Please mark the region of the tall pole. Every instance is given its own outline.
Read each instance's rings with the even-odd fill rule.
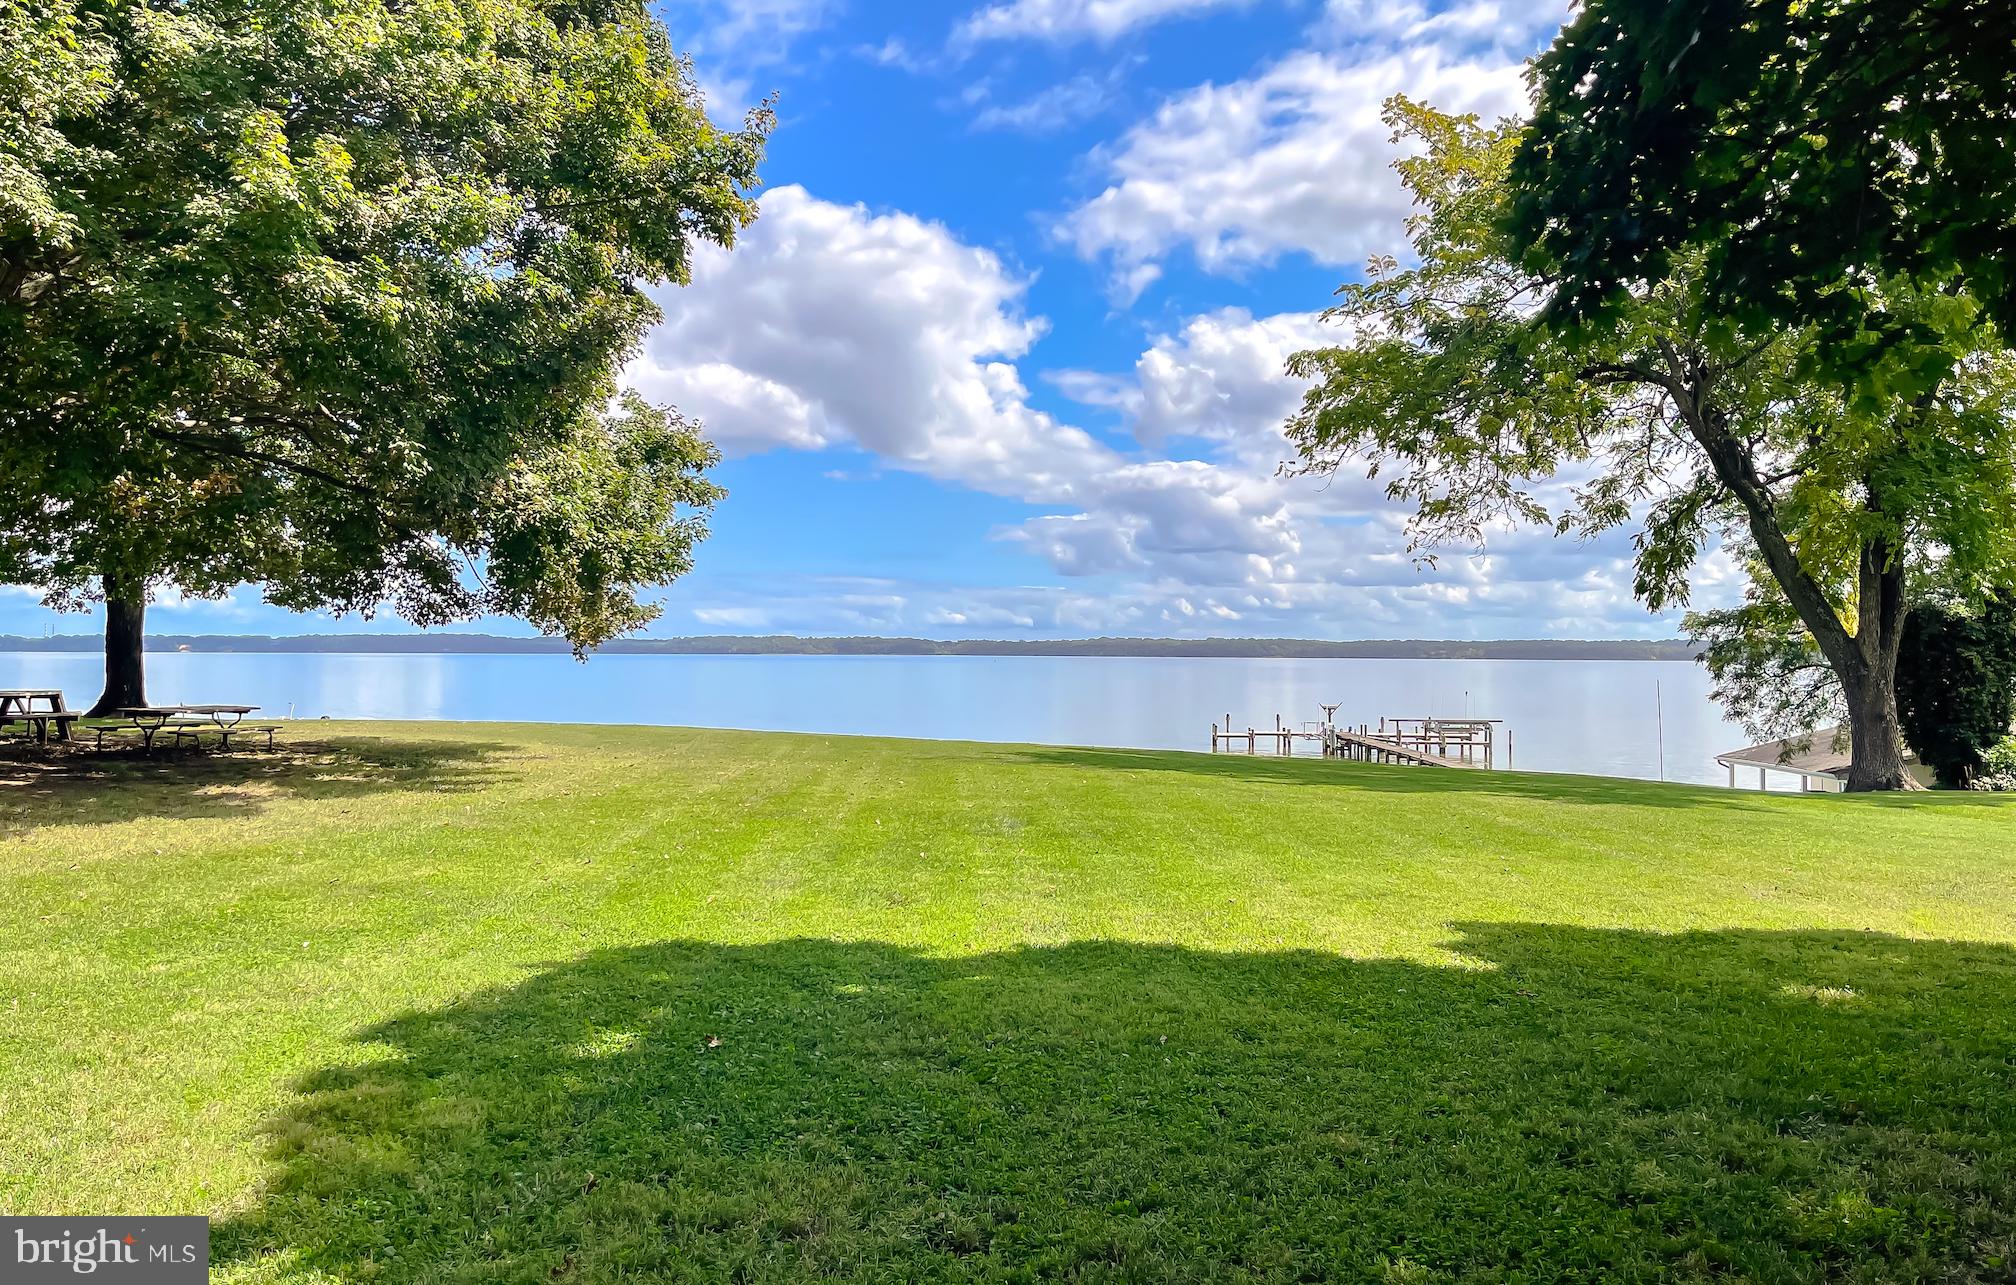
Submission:
[[[1659,778],[1663,783],[1666,779],[1663,733],[1663,687],[1660,681],[1655,680],[1655,710],[1657,729]]]

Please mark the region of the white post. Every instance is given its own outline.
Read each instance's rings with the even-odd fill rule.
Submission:
[[[1663,731],[1663,688],[1661,683],[1655,679],[1655,709],[1657,728],[1659,778],[1663,783],[1666,779]]]

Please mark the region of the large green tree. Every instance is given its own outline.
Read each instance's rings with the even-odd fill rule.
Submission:
[[[1385,258],[1329,312],[1349,335],[1341,346],[1298,354],[1290,368],[1314,383],[1288,430],[1308,471],[1358,467],[1389,476],[1389,494],[1416,503],[1415,537],[1423,548],[1478,544],[1503,524],[1534,521],[1582,538],[1626,526],[1636,529],[1636,593],[1655,611],[1688,602],[1691,573],[1709,539],[1740,531],[1840,682],[1853,729],[1852,790],[1908,788],[1894,687],[1911,547],[1936,542],[1956,576],[1986,573],[2016,552],[2016,445],[2007,431],[2016,373],[1969,296],[1888,283],[1888,306],[1939,337],[1949,356],[1933,387],[1851,397],[1811,373],[1812,331],[1776,325],[1750,326],[1713,308],[1690,262],[1676,260],[1670,276],[1613,302],[1613,324],[1590,331],[1533,324],[1548,284],[1524,267],[1507,234],[1508,169],[1523,132],[1395,100],[1388,116],[1416,151],[1399,169],[1420,210],[1409,224],[1416,267]]]
[[[643,285],[684,279],[695,240],[728,244],[750,217],[768,113],[733,131],[711,125],[688,67],[637,0],[0,0],[0,323],[0,580],[42,586],[58,604],[103,599],[108,614],[105,707],[142,703],[140,633],[150,589],[170,585],[201,596],[253,581],[280,605],[368,611],[387,606],[424,625],[488,612],[518,615],[585,648],[652,618],[638,591],[683,573],[716,490],[703,476],[714,455],[691,423],[617,393],[617,370],[658,314]]]
[[[2007,334],[2016,329],[2016,150],[2009,145],[2016,112],[2016,26],[2007,0],[1587,0],[1536,66],[1536,113],[1513,165],[1509,216],[1527,266],[1549,277],[1549,304],[1557,317],[1594,318],[1685,268],[1722,313],[1751,324],[1817,326],[1828,344],[1818,358],[1849,384],[1914,383],[1921,392],[1942,377],[1943,336],[1872,288],[1903,276],[1921,285],[1961,281]]]

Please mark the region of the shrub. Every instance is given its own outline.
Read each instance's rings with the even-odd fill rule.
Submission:
[[[1984,754],[1984,767],[1973,783],[1975,789],[2000,792],[2016,792],[2016,735],[2012,735]]]

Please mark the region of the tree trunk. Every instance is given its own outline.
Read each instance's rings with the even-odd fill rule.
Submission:
[[[1850,769],[1845,789],[1850,792],[1913,790],[1923,788],[1907,769],[1896,695],[1894,659],[1887,671],[1868,674],[1852,685],[1844,683],[1849,707],[1852,744]]]
[[[89,717],[108,717],[120,709],[145,705],[143,648],[146,587],[144,578],[107,573],[102,578],[106,615],[105,648],[105,688],[99,700],[88,712]]]
[[[1901,721],[1896,698],[1896,678],[1906,614],[1906,587],[1902,553],[1883,538],[1864,540],[1860,555],[1856,645],[1862,662],[1841,675],[1850,716],[1851,762],[1846,788],[1850,792],[1914,790],[1923,788],[1905,767]],[[1875,512],[1880,502],[1876,486],[1870,483],[1868,505]]]
[[[1805,573],[1769,506],[1751,504],[1749,527],[1780,587],[1820,647],[1842,688],[1849,710],[1850,768],[1845,787],[1848,792],[1911,790],[1922,788],[1905,767],[1901,721],[1896,702],[1896,680],[1905,611],[1905,591],[1903,562],[1883,540],[1866,540],[1861,552],[1856,633],[1849,635],[1827,594]]]

